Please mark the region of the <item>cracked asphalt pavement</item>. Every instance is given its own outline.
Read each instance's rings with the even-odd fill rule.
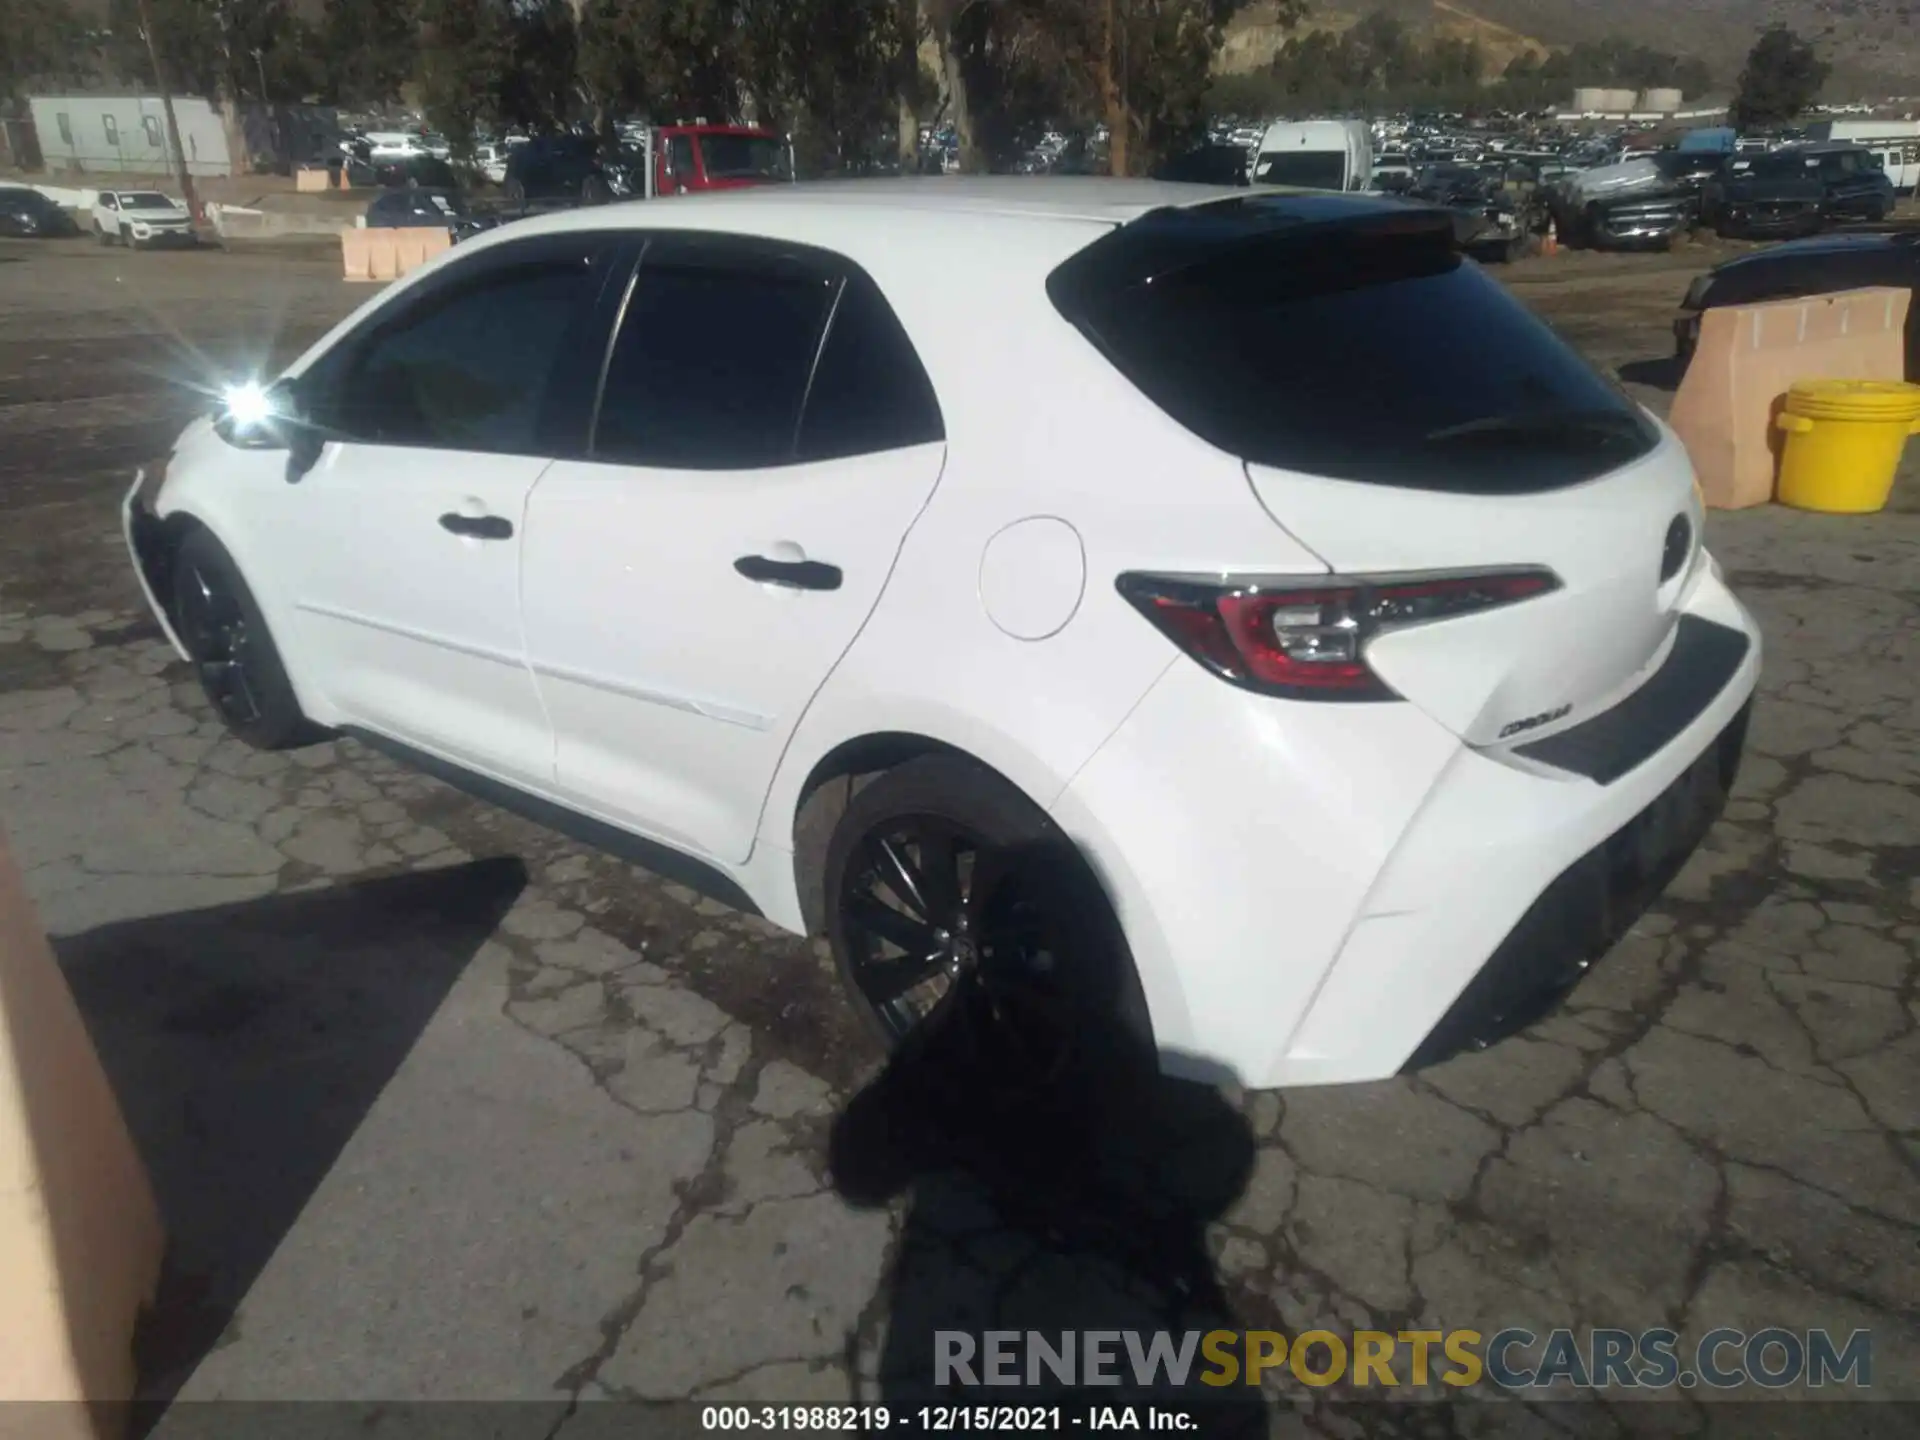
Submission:
[[[871,1045],[847,1015],[823,950],[462,796],[348,741],[268,756],[228,740],[142,607],[116,527],[132,466],[163,448],[195,404],[181,382],[208,368],[290,356],[360,301],[326,254],[123,254],[75,245],[6,244],[0,275],[0,814],[153,1171],[174,1242],[160,1301],[140,1340],[145,1393],[187,1399],[516,1400],[498,1433],[568,1436],[605,1397],[839,1401],[907,1395],[936,1329],[1240,1326],[1288,1330],[1642,1327],[1871,1330],[1876,1397],[1920,1397],[1920,487],[1909,474],[1887,514],[1843,521],[1771,509],[1712,517],[1710,542],[1765,628],[1769,654],[1745,767],[1728,814],[1665,898],[1544,1025],[1416,1077],[1346,1089],[1239,1095],[1170,1084],[1104,1132],[1122,1159],[1064,1167],[1045,1133],[1018,1132],[1010,1153],[892,1154]],[[1700,258],[1569,256],[1514,267],[1516,292],[1657,407],[1670,309]],[[1318,1434],[1716,1433],[1715,1403],[1696,1391],[1655,1407],[1612,1395],[1359,1412],[1287,1379],[1276,1425]]]

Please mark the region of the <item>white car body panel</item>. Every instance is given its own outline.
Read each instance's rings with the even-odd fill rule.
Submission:
[[[529,496],[549,462],[539,458],[330,442],[289,501],[303,519],[277,557],[294,610],[302,668],[317,679],[331,713],[505,778],[551,784],[553,771],[552,733],[527,661],[519,606],[521,547],[446,532],[440,516],[495,517],[522,529]]]
[[[677,471],[575,461],[558,461],[541,478],[528,507],[522,581],[527,651],[555,736],[557,786],[624,825],[702,855],[740,864],[751,852],[765,795],[799,718],[865,623],[892,573],[903,539],[939,479],[945,446],[932,444],[851,459],[743,472]],[[734,561],[749,556],[833,564],[845,578],[834,590],[802,591],[743,579]]]
[[[1660,448],[1625,468],[1564,489],[1517,497],[1402,490],[1391,495],[1395,524],[1383,526],[1363,486],[1249,466],[1255,489],[1269,511],[1340,574],[1356,575],[1545,566],[1562,582],[1554,593],[1475,615],[1381,635],[1367,650],[1368,663],[1393,687],[1473,745],[1493,743],[1506,725],[1553,712],[1559,718],[1534,738],[1576,725],[1608,707],[1657,660],[1674,627],[1685,568],[1669,584],[1657,584],[1663,538],[1676,513],[1689,515],[1696,548],[1704,513],[1690,463],[1677,438],[1663,428]]]
[[[479,237],[390,288],[301,357],[294,373],[443,267],[529,235],[650,226],[774,236],[844,254],[871,274],[912,341],[939,397],[947,440],[855,460],[756,472],[695,472],[329,444],[312,474],[288,485],[283,452],[235,450],[199,421],[177,443],[153,513],[193,516],[227,545],[262,607],[306,714],[324,725],[355,725],[704,861],[780,926],[803,929],[793,828],[810,776],[843,745],[892,734],[958,748],[1005,775],[1078,842],[1124,923],[1166,1069],[1256,1086],[1379,1078],[1401,1067],[1550,882],[1649,805],[1737,717],[1757,681],[1758,632],[1698,545],[1673,581],[1657,584],[1661,537],[1677,513],[1701,519],[1690,470],[1672,437],[1623,470],[1555,492],[1481,497],[1393,489],[1253,468],[1188,432],[1151,403],[1052,307],[1045,279],[1069,255],[1149,209],[1246,193],[1126,182],[934,180],[784,187],[534,218]],[[1115,591],[1125,572],[1301,578],[1508,566],[1551,565],[1564,588],[1502,609],[1376,637],[1367,659],[1410,703],[1339,704],[1275,699],[1226,684],[1173,645]],[[1571,702],[1569,715],[1525,734],[1530,743],[1604,710],[1658,665],[1683,614],[1741,632],[1750,647],[1736,675],[1681,732],[1609,785],[1525,759],[1498,737],[1507,723]],[[751,553],[840,565],[844,590],[775,592],[731,570]],[[437,528],[452,504],[514,519],[512,546],[465,540]]]

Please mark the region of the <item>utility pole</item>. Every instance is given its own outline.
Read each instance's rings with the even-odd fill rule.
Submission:
[[[201,214],[182,143],[171,93],[161,61],[148,0],[138,0],[138,10],[143,34],[148,50],[166,121],[168,138],[175,160],[176,175],[190,214],[197,221]]]

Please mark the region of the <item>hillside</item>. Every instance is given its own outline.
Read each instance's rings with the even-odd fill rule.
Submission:
[[[1816,41],[1835,70],[1835,87],[1846,91],[1857,87],[1904,92],[1920,90],[1920,0],[1609,0],[1605,4],[1592,0],[1314,0],[1304,28],[1345,29],[1373,10],[1386,10],[1422,32],[1478,38],[1496,68],[1527,48],[1539,49],[1620,34],[1656,47],[1701,56],[1729,86],[1756,36],[1763,27],[1780,20]],[[1262,68],[1289,34],[1273,24],[1273,4],[1255,0],[1230,22],[1219,68],[1230,74]]]

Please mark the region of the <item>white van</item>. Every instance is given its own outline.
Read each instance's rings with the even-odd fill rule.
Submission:
[[[1251,183],[1330,191],[1361,191],[1368,187],[1373,167],[1373,144],[1368,126],[1362,121],[1279,122],[1268,128],[1259,145],[1251,175]]]
[[[1920,186],[1920,120],[1839,120],[1818,122],[1807,127],[1808,139],[1818,142],[1847,142],[1860,145],[1875,155],[1899,193],[1910,193]]]

